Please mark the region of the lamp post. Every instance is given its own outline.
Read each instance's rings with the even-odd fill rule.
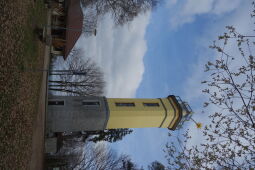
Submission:
[[[83,75],[83,76],[87,75],[87,71],[85,70],[80,71],[78,70],[50,70],[49,76],[50,75]]]
[[[95,28],[94,30],[88,31],[83,31],[82,29],[70,28],[58,26],[47,26],[49,27],[59,29],[67,30],[80,32],[81,30],[81,32],[92,33],[95,37],[97,34],[97,29]]]

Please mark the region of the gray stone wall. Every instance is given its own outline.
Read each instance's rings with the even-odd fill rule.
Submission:
[[[48,134],[56,132],[68,132],[87,131],[104,130],[107,124],[109,116],[109,111],[107,102],[105,97],[83,96],[51,96],[48,100],[49,105],[48,106],[48,112],[46,116],[46,133]],[[59,103],[53,103],[57,101]]]

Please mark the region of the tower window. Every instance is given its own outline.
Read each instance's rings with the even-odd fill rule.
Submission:
[[[48,101],[48,105],[64,105],[64,101]]]
[[[100,102],[98,101],[84,101],[83,100],[82,105],[89,106],[99,106],[100,104]]]
[[[144,106],[155,107],[159,107],[159,103],[143,103]]]
[[[136,105],[133,103],[115,103],[117,107],[118,106],[124,106],[131,107]]]

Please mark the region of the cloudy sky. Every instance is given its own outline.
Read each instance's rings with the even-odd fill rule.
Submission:
[[[204,97],[201,93],[202,87],[199,82],[206,79],[206,75],[203,71],[203,67],[206,62],[216,55],[212,50],[208,48],[217,37],[225,31],[225,26],[232,25],[236,27],[240,33],[249,34],[252,30],[252,21],[250,18],[251,4],[252,0],[166,0],[161,2],[155,10],[139,16],[131,23],[122,27],[114,25],[110,15],[106,15],[99,23],[97,36],[87,38],[81,37],[78,44],[84,51],[84,57],[91,57],[101,67],[105,74],[105,79],[107,83],[106,92],[106,97],[129,97],[152,98],[165,97],[170,94],[179,95],[183,99],[189,102],[195,112],[194,118],[199,121],[205,123],[207,115],[201,113],[202,103]],[[165,163],[163,148],[167,141],[172,140],[167,136],[168,130],[156,128],[148,129],[135,129],[133,133],[120,142],[114,144],[111,146],[120,153],[125,153],[130,155],[139,164],[145,167],[152,161],[157,160]],[[190,133],[194,136],[192,143],[198,143],[201,137],[199,130],[195,129],[193,124],[187,123],[186,127],[191,129]],[[173,134],[178,135],[179,131]]]

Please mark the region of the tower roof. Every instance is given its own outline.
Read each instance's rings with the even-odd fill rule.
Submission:
[[[167,97],[171,97],[177,104],[178,110],[180,110],[180,115],[175,123],[172,128],[168,128],[171,130],[175,130],[177,128],[182,126],[185,121],[189,120],[192,115],[193,112],[191,108],[188,103],[182,100],[179,96],[170,95]]]

